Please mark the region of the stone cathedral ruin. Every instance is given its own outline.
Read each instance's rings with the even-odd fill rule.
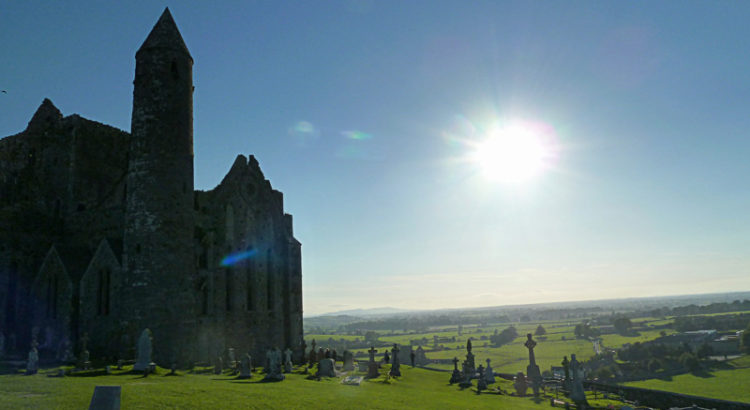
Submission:
[[[168,10],[166,9],[136,54],[131,133],[73,115],[65,116],[46,98],[23,132],[0,139],[0,331],[5,337],[5,351],[27,352],[31,343],[37,343],[42,357],[58,357],[63,345],[78,346],[85,342],[92,357],[132,359],[139,334],[147,327],[153,332],[155,361],[165,366],[172,362],[209,361],[230,347],[260,357],[268,348],[292,349],[297,357],[302,354],[301,244],[292,235],[292,216],[283,212],[283,194],[273,189],[253,156],[239,155],[220,185],[209,191],[194,191],[193,162],[193,109],[192,58]]]

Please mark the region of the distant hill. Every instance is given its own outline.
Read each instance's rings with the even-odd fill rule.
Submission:
[[[389,307],[381,307],[379,308],[360,309],[346,310],[327,313],[316,316],[352,316],[365,317],[374,316],[391,315],[395,314],[417,312],[417,310],[413,310],[401,309]]]

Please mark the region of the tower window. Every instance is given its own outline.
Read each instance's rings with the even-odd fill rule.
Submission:
[[[179,78],[179,74],[177,66],[176,60],[172,60],[170,69],[172,76],[174,80],[178,80]]]
[[[109,293],[111,274],[109,269],[104,269],[99,271],[98,276],[97,306],[97,314],[101,316],[105,316],[109,315],[109,307],[110,303],[109,298]]]
[[[232,310],[232,300],[231,296],[232,286],[232,275],[230,269],[225,270],[226,281],[225,279],[226,288],[225,307],[228,312]]]

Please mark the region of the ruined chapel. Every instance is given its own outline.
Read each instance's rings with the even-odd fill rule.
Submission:
[[[172,362],[209,361],[231,347],[259,358],[268,348],[292,349],[298,358],[302,353],[301,244],[293,237],[292,216],[283,212],[283,193],[273,189],[253,156],[239,155],[221,183],[210,191],[194,190],[193,161],[193,107],[192,58],[167,8],[137,52],[130,133],[74,115],[65,116],[46,98],[23,132],[0,139],[0,329],[7,353],[25,354],[35,341],[43,358],[59,356],[63,344],[78,346],[85,342],[92,358],[133,359],[137,337],[145,327],[152,330],[155,362],[166,367]]]

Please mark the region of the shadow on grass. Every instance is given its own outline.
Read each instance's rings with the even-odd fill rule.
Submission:
[[[701,370],[697,370],[690,373],[694,376],[704,378],[711,378],[715,377],[710,371],[703,369],[699,369]]]

